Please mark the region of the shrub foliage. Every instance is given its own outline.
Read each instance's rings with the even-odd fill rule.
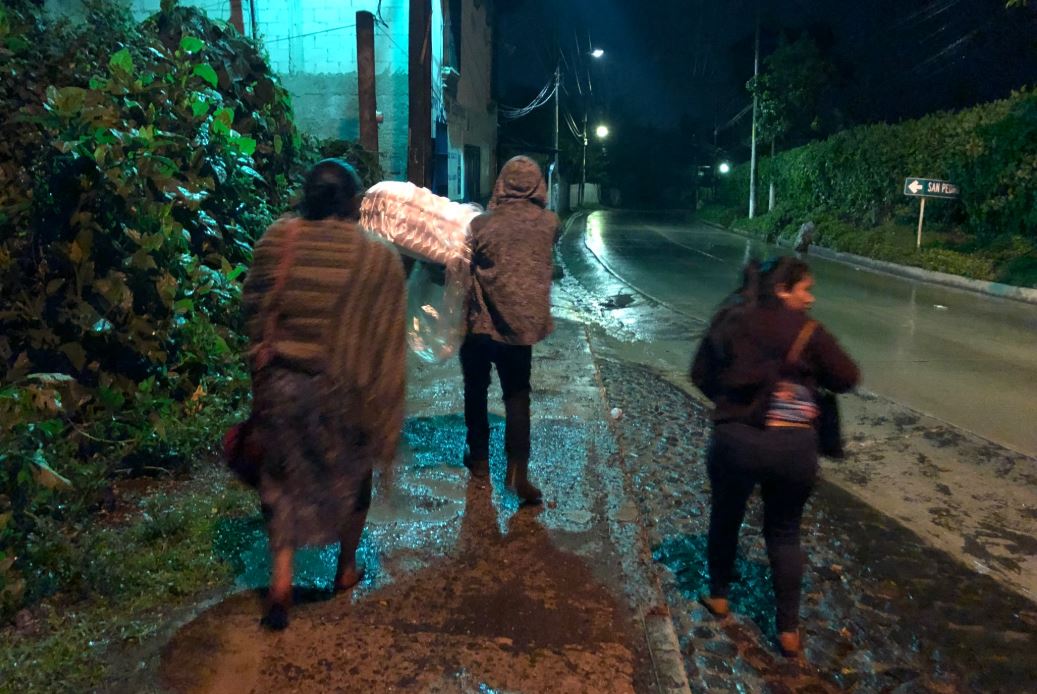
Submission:
[[[88,1],[85,21],[76,25],[46,20],[32,0],[9,0],[0,10],[0,112],[6,134],[0,142],[0,614],[61,586],[61,557],[75,537],[73,521],[98,503],[112,475],[184,470],[193,456],[214,445],[227,422],[246,401],[248,390],[238,315],[239,288],[256,238],[284,206],[301,170],[322,153],[294,127],[290,99],[253,43],[196,11],[166,1],[158,14],[138,25],[118,6],[98,0]],[[360,170],[370,180],[380,175],[376,160],[362,158]],[[356,160],[361,153],[341,142],[335,152]]]
[[[935,220],[953,222],[979,235],[1018,235],[1037,239],[1037,89],[1023,89],[1009,98],[958,112],[934,114],[897,124],[877,124],[848,129],[824,140],[779,153],[761,164],[761,180],[775,179],[780,203],[798,213],[830,212],[861,224],[872,225],[890,220],[905,201],[901,188],[907,176],[948,179],[960,185],[962,192],[960,203],[937,201],[926,210]],[[748,164],[737,167],[725,181],[720,193],[726,204],[741,206],[748,186]],[[766,186],[761,186],[761,194],[766,196]]]

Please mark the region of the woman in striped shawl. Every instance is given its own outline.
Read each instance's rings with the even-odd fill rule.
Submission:
[[[405,364],[405,296],[403,267],[396,251],[389,245],[361,233],[356,224],[362,184],[354,170],[341,160],[325,160],[316,165],[306,178],[300,217],[286,217],[275,222],[258,242],[244,290],[244,306],[249,336],[256,430],[263,453],[259,488],[274,563],[264,625],[276,630],[286,627],[291,591],[293,552],[299,546],[341,543],[334,589],[348,590],[362,578],[354,560],[370,502],[373,465],[392,463],[403,417]]]

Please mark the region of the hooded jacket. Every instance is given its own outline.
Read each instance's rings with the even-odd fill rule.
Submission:
[[[545,181],[537,164],[527,157],[519,156],[506,162],[495,184],[488,211],[471,221],[472,271],[473,284],[469,305],[467,325],[470,335],[485,335],[499,342],[515,345],[532,345],[544,339],[553,329],[550,307],[550,293],[553,273],[552,247],[560,224],[557,216],[546,209],[547,193]]]

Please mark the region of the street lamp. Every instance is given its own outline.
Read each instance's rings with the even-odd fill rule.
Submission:
[[[718,167],[721,174],[726,174],[730,172],[730,165],[726,162],[721,162]]]
[[[600,139],[606,138],[609,134],[609,129],[606,125],[602,124],[597,126],[595,132],[596,136]]]
[[[605,51],[599,48],[591,50],[590,55],[597,59],[603,57]]]

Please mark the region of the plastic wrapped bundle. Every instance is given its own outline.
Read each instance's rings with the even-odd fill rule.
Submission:
[[[413,268],[407,283],[407,320],[406,337],[411,349],[421,360],[432,363],[445,361],[456,353],[464,337],[464,321],[469,284],[466,274],[462,274],[461,261],[453,261],[444,268],[434,263],[420,262]]]
[[[413,270],[408,280],[407,340],[412,350],[425,362],[442,362],[456,353],[464,336],[464,320],[470,280],[469,222],[483,210],[476,205],[457,203],[407,182],[381,182],[369,188],[361,204],[360,227],[392,242],[400,251],[421,261]]]
[[[418,259],[444,265],[458,259],[467,260],[470,256],[468,244],[468,223],[482,211],[478,206],[453,202],[408,182],[385,181],[370,187],[365,195],[360,208],[360,226],[390,241],[403,252]]]

